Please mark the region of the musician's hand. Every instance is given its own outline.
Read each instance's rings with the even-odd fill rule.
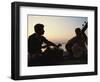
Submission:
[[[57,46],[57,48],[61,47],[62,45],[59,43]]]

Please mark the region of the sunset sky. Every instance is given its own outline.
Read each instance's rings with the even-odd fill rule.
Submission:
[[[88,18],[86,17],[76,17],[62,16],[44,16],[32,15],[28,15],[27,19],[28,17],[28,38],[33,32],[34,34],[34,25],[38,23],[44,24],[44,28],[45,32],[43,36],[44,36],[49,40],[54,42],[58,42],[62,43],[66,42],[74,36],[75,36],[75,28],[80,27],[78,28],[82,28],[82,24],[84,24],[84,21],[88,21]]]

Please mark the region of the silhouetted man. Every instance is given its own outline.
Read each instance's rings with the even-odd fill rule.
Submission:
[[[43,35],[45,31],[44,30],[44,25],[42,24],[36,24],[34,27],[35,33],[33,33],[30,37],[29,35],[28,42],[28,51],[32,59],[32,56],[34,59],[37,55],[38,56],[42,54],[42,50],[40,49],[45,48],[49,46],[59,47],[57,45],[49,41],[43,36],[41,35]],[[44,46],[42,46],[43,43],[47,44]]]
[[[87,28],[87,22],[84,27],[83,26],[82,31],[80,28],[76,28],[75,30],[76,36],[69,40],[66,45],[65,47],[68,52],[70,55],[71,56],[73,57],[73,54],[77,55],[78,54],[79,55],[83,53],[84,50],[85,54],[87,53],[87,50],[85,45],[87,44],[87,37],[85,33],[85,31]],[[82,52],[81,53],[81,51],[82,51]]]

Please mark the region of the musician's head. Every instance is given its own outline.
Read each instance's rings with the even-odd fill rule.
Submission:
[[[45,31],[44,30],[44,25],[39,23],[40,24],[36,24],[34,27],[35,32],[40,35],[43,35]]]
[[[82,35],[81,34],[81,29],[80,28],[76,28],[75,30],[76,36]]]

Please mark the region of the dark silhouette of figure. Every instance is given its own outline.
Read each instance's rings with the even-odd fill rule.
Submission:
[[[34,27],[35,33],[33,33],[30,37],[29,35],[28,42],[28,50],[29,56],[28,54],[29,58],[29,63],[31,60],[31,64],[34,60],[35,63],[35,60],[38,60],[39,57],[43,55],[43,53],[41,49],[44,48],[48,48],[46,47],[52,46],[56,47],[56,48],[60,46],[58,45],[57,45],[52,42],[51,42],[44,37],[43,35],[45,31],[44,30],[44,25],[42,24],[36,24]],[[42,46],[43,43],[47,44],[44,46]],[[36,62],[37,62],[38,61],[36,61]]]
[[[85,24],[82,29],[82,31],[80,28],[76,28],[75,30],[76,36],[69,40],[66,45],[65,47],[71,57],[73,57],[74,54],[77,54],[75,55],[80,54],[78,55],[82,54],[83,54],[83,51],[86,55],[87,51],[86,47],[87,41],[87,37],[85,33],[85,31],[87,28],[88,27],[86,21]],[[82,51],[82,52],[81,53],[81,51]]]

